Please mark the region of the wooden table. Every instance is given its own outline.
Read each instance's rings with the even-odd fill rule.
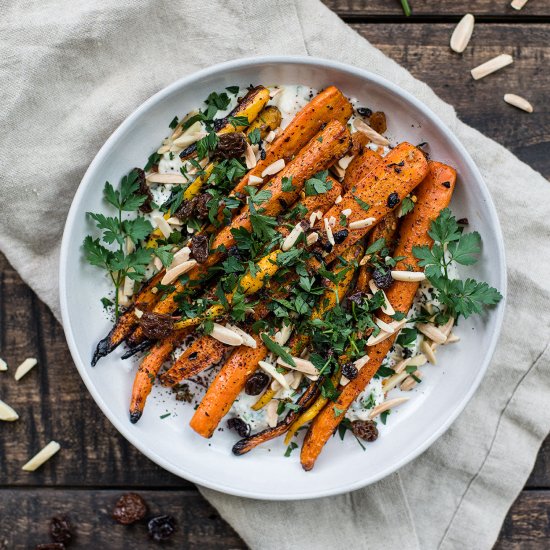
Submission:
[[[0,374],[0,396],[19,410],[21,420],[0,425],[0,510],[0,549],[32,548],[35,544],[48,541],[48,525],[51,515],[68,513],[76,525],[78,548],[159,548],[147,540],[144,525],[127,528],[113,524],[109,517],[113,503],[122,492],[134,489],[145,497],[153,513],[175,514],[180,530],[165,547],[206,548],[245,548],[244,543],[202,498],[192,484],[163,471],[127,443],[106,420],[82,384],[67,349],[61,327],[4,258],[0,256],[0,354],[12,367],[27,356],[37,356],[40,366],[16,385],[12,372]],[[415,16],[404,18],[397,0],[324,0],[358,32],[429,85],[445,100],[454,105],[461,119],[499,142],[546,176],[550,177],[550,110],[548,106],[550,7],[548,0],[531,0],[520,13],[510,8],[507,0],[479,0],[467,3],[478,19],[472,43],[462,56],[451,53],[447,45],[454,25],[463,14],[465,2],[411,0]],[[539,549],[550,547],[550,439],[541,450],[532,474],[505,521],[496,549],[520,548]],[[484,80],[474,83],[467,70],[495,55],[505,52],[514,54],[515,65]],[[53,437],[63,445],[62,453],[35,473],[21,472],[21,464]],[[506,91],[524,95],[534,103],[536,113],[530,116],[505,104],[501,98]]]

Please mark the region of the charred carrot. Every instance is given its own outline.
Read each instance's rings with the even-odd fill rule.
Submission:
[[[449,205],[456,179],[456,173],[451,167],[435,162],[430,162],[428,176],[420,186],[417,194],[418,200],[413,211],[404,218],[400,232],[400,240],[395,255],[405,257],[397,265],[397,269],[411,269],[421,271],[412,250],[414,246],[431,245],[431,239],[428,234],[431,222],[436,219],[440,212]],[[307,432],[301,452],[301,464],[306,471],[312,469],[325,444],[345,416],[345,412],[367,385],[378,369],[397,337],[397,333],[389,338],[369,348],[369,360],[355,379],[345,386],[335,402],[328,403],[316,417]],[[396,312],[407,314],[413,302],[419,283],[398,281],[385,293]],[[386,322],[391,322],[392,318],[380,313],[380,319]]]
[[[345,173],[343,184],[345,192],[352,190],[366,175],[382,162],[382,158],[380,154],[368,148],[362,148],[354,157],[348,166]],[[364,134],[360,132],[356,132],[353,136],[354,137],[358,134],[364,137]]]

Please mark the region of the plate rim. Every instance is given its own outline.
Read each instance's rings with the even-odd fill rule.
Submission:
[[[501,332],[507,297],[507,274],[503,234],[493,199],[480,171],[465,147],[443,121],[428,106],[402,87],[381,76],[364,69],[340,62],[317,57],[295,56],[268,56],[246,57],[213,65],[180,78],[152,95],[127,116],[103,144],[86,170],[73,197],[63,231],[59,263],[59,287],[62,324],[69,349],[80,376],[95,402],[109,421],[125,439],[156,464],[177,476],[202,486],[231,495],[262,500],[280,501],[310,499],[341,494],[361,488],[376,482],[395,472],[421,454],[446,432],[473,396],[485,374],[492,358]],[[476,178],[495,232],[496,250],[499,266],[499,288],[503,298],[500,304],[490,313],[497,316],[486,355],[468,391],[440,427],[407,454],[403,456],[395,463],[376,474],[332,489],[318,490],[312,487],[311,491],[300,493],[278,493],[258,492],[210,481],[193,472],[172,464],[141,441],[137,434],[132,434],[126,425],[111,414],[109,407],[95,387],[80,356],[69,320],[69,313],[66,278],[69,255],[69,234],[72,227],[78,222],[84,190],[91,184],[91,176],[109,151],[113,142],[145,111],[178,89],[189,86],[202,79],[222,72],[252,65],[262,65],[266,63],[284,65],[308,65],[319,68],[331,68],[352,74],[356,77],[369,81],[410,102],[443,132],[464,160]]]

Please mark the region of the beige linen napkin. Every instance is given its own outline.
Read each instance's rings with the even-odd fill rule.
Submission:
[[[498,349],[480,389],[450,430],[417,460],[375,485],[338,497],[290,503],[261,502],[223,495],[211,490],[200,490],[253,549],[310,548],[491,548],[506,513],[528,477],[541,442],[550,430],[550,348],[548,343],[550,322],[550,279],[544,253],[550,239],[550,222],[547,215],[550,193],[548,182],[502,147],[456,119],[453,108],[440,100],[433,92],[351,30],[317,0],[240,2],[223,0],[170,2],[163,0],[62,0],[56,1],[0,0],[0,97],[2,129],[0,144],[0,247],[20,273],[59,318],[57,267],[60,238],[68,208],[85,169],[109,134],[141,102],[168,83],[199,68],[227,59],[260,54],[306,54],[338,60],[381,74],[427,103],[460,138],[478,165],[494,197],[504,233],[509,273],[509,293],[505,321]]]

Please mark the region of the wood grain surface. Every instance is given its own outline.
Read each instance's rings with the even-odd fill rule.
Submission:
[[[61,326],[0,254],[0,356],[8,362],[10,371],[0,374],[0,397],[20,412],[20,421],[0,425],[0,505],[3,515],[0,531],[0,549],[33,548],[35,544],[48,542],[48,522],[52,515],[68,514],[75,525],[77,548],[159,548],[148,539],[145,524],[126,527],[115,524],[109,517],[113,505],[120,493],[135,490],[148,501],[151,514],[167,513],[175,516],[179,525],[176,535],[165,547],[214,549],[247,547],[191,485],[156,466],[125,441],[103,416],[80,380],[65,343]],[[520,13],[510,8],[506,0],[478,0],[467,5],[479,20],[470,46],[461,57],[449,51],[448,43],[453,24],[465,11],[464,2],[410,0],[415,15],[406,21],[397,0],[325,0],[326,4],[373,44],[429,85],[446,101],[454,105],[460,118],[508,148],[544,175],[550,178],[550,114],[547,100],[548,88],[550,1],[531,0]],[[543,446],[529,481],[507,516],[496,549],[541,549],[550,547],[550,439]],[[471,79],[468,69],[502,52],[514,54],[515,64],[477,83]],[[24,473],[20,466],[50,439],[59,440],[63,450],[36,473]],[[530,116],[503,103],[502,96],[509,91],[527,96],[537,112]],[[13,379],[14,369],[24,358],[36,356],[40,364],[17,384]]]

